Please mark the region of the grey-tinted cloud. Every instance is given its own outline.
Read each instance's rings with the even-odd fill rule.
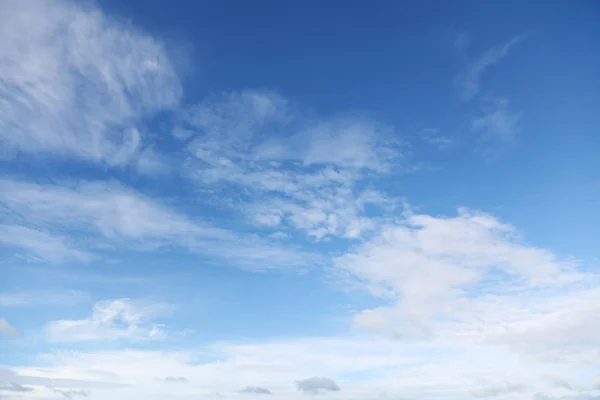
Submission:
[[[9,385],[1,386],[0,387],[0,391],[18,392],[23,393],[29,392],[33,391],[33,388],[27,387],[22,385],[15,382],[11,382]]]
[[[306,393],[316,393],[320,390],[331,391],[339,391],[340,389],[339,385],[336,382],[329,378],[323,377],[313,377],[297,381],[297,389]]]
[[[262,395],[270,395],[273,393],[267,388],[256,386],[248,386],[246,387],[239,392],[244,393]]]

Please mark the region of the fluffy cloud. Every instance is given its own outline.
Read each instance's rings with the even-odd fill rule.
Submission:
[[[99,10],[90,6],[62,0],[3,2],[0,6],[0,46],[3,50],[0,56],[0,142],[4,151],[65,156],[116,166],[128,164],[143,146],[143,139],[138,128],[142,119],[158,110],[172,107],[178,103],[181,93],[179,82],[161,43],[129,26],[108,18]]]
[[[391,306],[364,310],[355,315],[355,326],[399,339],[419,339],[437,337],[460,337],[497,344],[526,355],[553,362],[589,362],[600,359],[599,343],[592,333],[598,328],[600,303],[597,276],[579,272],[577,263],[559,259],[547,250],[523,244],[516,230],[491,215],[462,209],[456,217],[436,217],[408,212],[403,220],[382,229],[381,233],[348,254],[337,258],[336,266],[353,284],[389,301]]]
[[[396,224],[384,227],[378,235],[362,245],[354,252],[336,259],[338,268],[356,277],[375,295],[402,299],[402,307],[407,314],[422,315],[433,315],[444,307],[448,300],[458,296],[466,285],[471,285],[485,278],[486,273],[491,273],[495,270],[514,276],[521,276],[531,279],[550,277],[570,267],[560,263],[553,254],[545,250],[521,245],[515,238],[516,230],[490,215],[461,209],[457,217],[447,218],[407,213],[405,219]]]

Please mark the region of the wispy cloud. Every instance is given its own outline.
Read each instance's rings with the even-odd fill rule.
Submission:
[[[450,149],[454,145],[454,141],[450,138],[442,134],[438,129],[432,128],[427,128],[420,131],[418,135],[420,139],[429,144],[437,148],[438,150],[443,151]]]
[[[384,173],[391,168],[401,168],[403,160],[402,146],[386,127],[356,118],[338,118],[315,121],[304,117],[296,108],[293,112],[288,100],[270,92],[250,92],[246,91],[212,99],[189,110],[175,134],[187,142],[190,156],[186,163],[187,174],[198,186],[209,193],[218,191],[221,203],[228,196],[232,206],[244,210],[250,220],[264,226],[278,229],[285,227],[305,232],[310,236],[318,239],[329,236],[357,237],[372,227],[373,221],[361,216],[361,208],[367,204],[378,205],[390,205],[385,196],[369,188],[367,183],[371,177]],[[246,201],[240,201],[239,193],[246,193]]]
[[[44,328],[44,332],[49,341],[60,342],[94,341],[101,340],[105,341],[124,340],[141,340],[164,339],[167,335],[164,329],[164,325],[154,323],[153,319],[168,311],[170,307],[163,303],[142,303],[133,301],[129,299],[117,299],[108,301],[102,301],[95,304],[92,315],[87,318],[79,320],[61,320],[49,322]]]
[[[509,102],[505,99],[498,99],[487,104],[484,108],[484,113],[480,116],[473,119],[471,123],[471,129],[481,135],[481,141],[488,142],[504,143],[512,140],[516,132],[518,122],[520,117],[518,113],[509,111]]]
[[[61,262],[67,260],[73,260],[86,262],[92,259],[92,255],[88,252],[75,249],[69,242],[67,238],[61,235],[51,234],[32,228],[15,225],[0,225],[0,244],[10,247],[15,247],[24,249],[33,252],[38,259],[54,262]]]
[[[463,100],[469,100],[476,96],[480,91],[482,77],[486,70],[497,63],[505,57],[513,47],[522,41],[526,35],[519,35],[514,37],[509,41],[502,45],[488,49],[470,62],[464,71],[455,78],[456,83],[460,89]]]
[[[89,295],[83,292],[72,290],[49,291],[45,290],[40,290],[38,291],[1,292],[0,293],[0,307],[25,307],[45,305],[48,306],[63,306],[80,302],[85,301],[89,299]]]
[[[0,56],[0,142],[5,153],[46,154],[71,157],[118,166],[128,164],[144,146],[144,140],[138,128],[143,118],[158,110],[172,107],[177,104],[181,95],[180,85],[162,44],[153,38],[108,17],[92,6],[64,0],[4,2],[0,5],[0,46],[3,50]]]
[[[69,259],[80,261],[88,260],[94,252],[117,251],[126,246],[127,250],[150,251],[171,246],[176,246],[192,252],[227,258],[239,266],[255,269],[266,269],[278,266],[296,266],[309,265],[318,262],[318,257],[290,247],[286,247],[252,235],[240,234],[208,224],[198,218],[194,219],[173,210],[157,201],[116,183],[104,182],[85,182],[59,185],[39,184],[4,179],[0,184],[0,202],[4,207],[5,219],[11,222],[10,231],[2,236],[7,244],[29,250],[51,262]]]
[[[493,158],[508,144],[512,142],[518,132],[521,114],[510,110],[508,99],[494,99],[484,104],[482,113],[471,120],[471,131],[479,135],[479,145],[484,155],[489,158]]]
[[[8,321],[3,318],[0,317],[0,334],[2,334],[10,336],[16,336],[18,333],[17,329],[12,326]]]

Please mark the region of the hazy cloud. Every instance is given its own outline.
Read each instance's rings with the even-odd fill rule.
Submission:
[[[168,376],[170,377],[166,377],[163,379],[165,382],[174,383],[189,383],[189,381],[187,378],[183,377],[178,377]]]
[[[270,395],[273,393],[267,388],[256,386],[248,386],[241,390],[242,393],[254,394],[259,395]]]
[[[3,318],[0,317],[0,334],[2,334],[10,336],[14,336],[18,335],[18,333],[17,329],[12,326],[8,321]]]
[[[505,44],[487,50],[470,62],[464,71],[456,77],[456,82],[460,89],[464,100],[469,100],[478,94],[480,90],[481,82],[482,77],[486,70],[504,58],[508,54],[512,47],[521,42],[525,38],[525,34],[514,37]],[[463,44],[467,43],[463,40],[459,40]]]

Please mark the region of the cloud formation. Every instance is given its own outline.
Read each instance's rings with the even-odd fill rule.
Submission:
[[[325,377],[313,377],[297,381],[297,389],[306,393],[317,393],[321,390],[328,391],[340,391],[340,387],[336,382],[329,378]]]
[[[258,395],[272,395],[273,393],[267,388],[262,387],[258,386],[248,386],[241,390],[241,393],[253,394]]]
[[[11,336],[16,336],[18,333],[17,329],[12,326],[8,321],[3,318],[0,317],[0,334]]]
[[[505,44],[488,49],[470,62],[464,71],[456,77],[456,84],[459,86],[463,100],[469,100],[476,96],[480,91],[482,77],[485,72],[491,67],[507,56],[510,50],[524,39],[526,35],[519,35],[514,37]],[[463,39],[458,42],[465,42]]]
[[[56,342],[101,341],[110,341],[127,339],[134,340],[165,339],[166,333],[163,325],[152,322],[153,318],[169,311],[169,306],[161,303],[138,303],[128,299],[117,299],[108,301],[102,301],[95,304],[92,315],[88,318],[80,320],[61,320],[49,322],[44,328],[44,332],[48,340]]]
[[[9,385],[1,386],[0,387],[0,391],[4,391],[13,392],[24,393],[31,392],[35,389],[21,385],[15,382],[11,382]]]
[[[52,388],[52,392],[59,394],[68,399],[71,399],[75,397],[87,397],[91,394],[89,393],[91,392],[83,390],[63,389]]]
[[[2,214],[9,223],[0,226],[0,241],[5,245],[33,252],[38,258],[52,262],[69,261],[91,261],[94,257],[94,253],[119,250],[126,246],[127,250],[151,251],[172,246],[186,249],[193,253],[209,254],[218,257],[225,257],[239,267],[262,270],[275,267],[298,266],[319,263],[317,256],[289,247],[283,247],[274,242],[251,235],[240,234],[205,223],[199,218],[193,219],[170,208],[158,201],[114,182],[84,182],[60,185],[31,183],[13,180],[0,180],[0,203],[3,207]]]
[[[398,339],[423,339],[435,337],[466,337],[479,342],[489,342],[508,347],[515,352],[547,361],[587,362],[598,357],[595,349],[600,343],[591,335],[599,321],[595,316],[600,306],[597,276],[580,272],[577,264],[570,260],[560,260],[551,251],[522,244],[517,230],[490,215],[461,209],[456,217],[436,217],[408,212],[404,220],[395,225],[383,228],[381,233],[349,253],[336,259],[336,266],[353,281],[353,285],[388,301],[390,305],[361,311],[355,315],[354,323],[357,327]],[[563,322],[568,314],[569,324]]]
[[[12,153],[21,153],[33,155],[71,156],[84,160],[115,166],[127,165],[144,146],[144,140],[139,130],[144,118],[162,109],[168,109],[178,104],[181,94],[181,87],[163,46],[159,41],[105,15],[90,5],[61,0],[3,2],[0,6],[0,46],[3,50],[0,56],[0,143],[6,157]]]
[[[504,99],[495,99],[485,104],[482,113],[471,120],[471,131],[479,135],[479,141],[486,155],[493,156],[498,149],[512,141],[517,133],[519,128],[519,123],[522,116],[518,113],[510,110],[508,100]]]
[[[263,228],[299,230],[316,239],[331,237],[356,238],[373,228],[374,221],[361,215],[365,205],[389,205],[389,200],[380,193],[368,187],[369,179],[393,168],[402,169],[403,156],[402,147],[389,128],[373,122],[351,117],[326,119],[314,121],[302,117],[299,111],[292,111],[288,101],[273,92],[245,91],[238,93],[231,93],[221,98],[211,98],[184,113],[179,127],[174,130],[175,136],[186,141],[189,155],[186,164],[187,175],[206,194],[219,193],[219,202],[243,209],[250,220]],[[251,199],[241,202],[239,193],[249,193]]]

